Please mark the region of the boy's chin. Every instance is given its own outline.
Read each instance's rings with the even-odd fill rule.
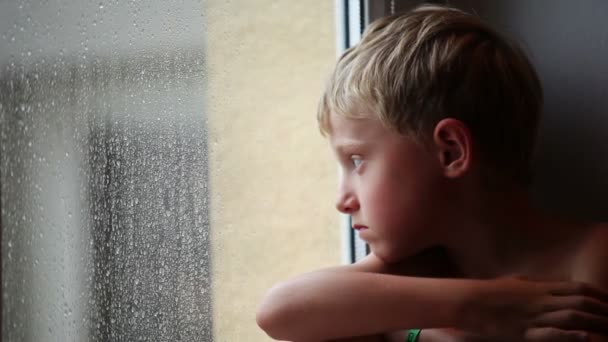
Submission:
[[[446,256],[445,248],[438,246],[426,247],[422,246],[391,246],[370,244],[370,251],[387,264],[395,264],[412,260],[420,260],[430,258],[437,259]]]
[[[402,262],[410,259],[414,257],[423,251],[411,248],[400,248],[396,246],[376,245],[370,244],[370,251],[376,255],[381,260],[388,264],[394,264]]]

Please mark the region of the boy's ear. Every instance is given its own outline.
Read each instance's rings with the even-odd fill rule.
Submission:
[[[471,168],[473,153],[473,140],[469,129],[461,121],[451,118],[447,118],[440,121],[435,127],[433,135],[433,139],[442,169],[445,176],[451,178],[458,178],[463,176]]]

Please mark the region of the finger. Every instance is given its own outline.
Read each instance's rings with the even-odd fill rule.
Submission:
[[[524,339],[525,341],[536,342],[573,342],[588,341],[588,334],[583,331],[563,330],[555,328],[547,327],[542,328],[533,328],[529,329],[525,332]]]
[[[604,302],[608,302],[608,291],[600,289],[589,284],[580,282],[559,282],[551,286],[550,293],[557,296],[564,295],[578,295],[590,297],[597,299]]]
[[[608,319],[607,317],[574,310],[567,309],[556,311],[548,312],[540,315],[534,319],[533,324],[536,327],[554,327],[559,329],[574,330],[581,330],[602,333],[608,333]]]
[[[608,316],[608,303],[589,297],[574,295],[572,296],[556,296],[550,298],[541,304],[541,311],[544,312],[556,311],[568,309],[589,313],[605,316]]]

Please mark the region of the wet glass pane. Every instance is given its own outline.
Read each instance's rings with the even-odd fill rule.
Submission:
[[[333,202],[336,166],[316,124],[315,111],[321,87],[336,56],[334,1],[319,0],[303,2],[265,0],[251,1],[181,0],[145,1],[16,0],[0,2],[0,184],[2,279],[2,341],[266,341],[270,339],[255,324],[255,307],[270,285],[295,274],[340,262],[340,228]]]
[[[65,1],[0,1],[0,128],[1,154],[3,341],[64,341],[211,340],[208,203],[204,100],[204,39],[202,3],[196,1],[101,2]]]

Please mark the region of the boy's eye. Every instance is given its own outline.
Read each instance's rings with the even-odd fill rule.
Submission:
[[[357,167],[361,164],[362,160],[361,161],[361,156],[357,155],[352,155],[350,158],[354,166]]]

